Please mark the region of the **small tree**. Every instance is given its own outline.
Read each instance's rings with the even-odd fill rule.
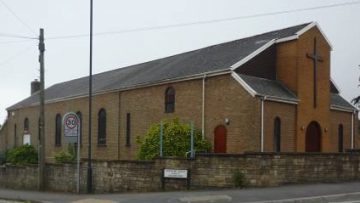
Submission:
[[[163,155],[168,156],[185,157],[187,152],[190,150],[190,137],[191,129],[189,124],[180,123],[179,119],[174,119],[172,120],[167,120],[163,121]],[[140,145],[137,157],[142,160],[150,160],[155,158],[159,156],[160,144],[160,123],[155,123],[157,124],[152,125],[142,139],[138,137],[137,141]],[[200,130],[194,129],[194,149],[197,151],[209,151],[211,148],[211,144],[207,140],[203,140],[201,134]]]

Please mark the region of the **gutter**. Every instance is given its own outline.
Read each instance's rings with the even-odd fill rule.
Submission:
[[[354,111],[354,109],[343,107],[335,105],[331,105],[330,109],[333,110],[346,112],[351,113],[355,112]]]

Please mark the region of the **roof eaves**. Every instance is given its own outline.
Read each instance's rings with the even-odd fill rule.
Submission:
[[[331,105],[330,109],[333,110],[341,111],[346,112],[352,113],[356,111],[358,110],[356,108],[350,109],[352,108],[348,108],[341,106],[335,105]]]
[[[317,27],[322,35],[325,39],[326,41],[329,45],[331,50],[332,50],[332,45],[328,38],[322,30],[318,23],[317,22],[313,22],[306,26],[302,29],[295,33],[295,35],[283,38],[277,39],[276,42],[277,43],[285,42],[297,39],[303,34],[309,30],[314,27]]]
[[[266,100],[271,101],[277,102],[290,104],[297,105],[299,101],[298,99],[290,99],[279,97],[268,95],[262,95],[262,97],[264,97],[265,102]]]
[[[235,72],[234,73],[232,70],[231,75],[245,90],[253,97],[260,95],[249,85]]]
[[[268,48],[274,44],[275,44],[276,40],[277,39],[273,39],[271,40],[247,56],[236,63],[230,66],[232,71],[233,71],[241,66],[259,54],[264,51]]]

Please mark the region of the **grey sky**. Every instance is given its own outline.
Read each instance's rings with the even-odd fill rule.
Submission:
[[[94,37],[94,74],[179,53],[276,29],[312,21],[317,21],[324,32],[331,42],[333,47],[331,64],[332,70],[331,75],[341,90],[341,94],[348,100],[359,94],[358,83],[360,58],[360,4],[353,5],[297,12],[285,14],[245,19],[156,30],[143,31],[108,35],[99,35]],[[46,76],[46,87],[64,81],[88,75],[89,53],[89,37],[83,37],[68,39],[51,39],[51,37],[82,34],[87,34],[89,29],[89,0],[63,0],[59,1],[39,0],[0,0],[0,32],[37,37],[39,28],[45,28],[46,46],[45,58]],[[358,2],[354,0],[303,0],[299,1],[289,0],[253,0],[249,1],[237,0],[154,0],[150,1],[142,0],[123,1],[115,0],[94,0],[94,33],[113,32],[130,29],[221,19],[265,13],[349,2]],[[38,52],[36,40],[23,41],[22,39],[0,37],[0,124],[5,119],[7,107],[29,96],[30,92],[30,82],[39,76]],[[31,29],[24,25],[3,5],[1,1],[5,2]]]

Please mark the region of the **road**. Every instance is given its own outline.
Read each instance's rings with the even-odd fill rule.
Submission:
[[[20,191],[4,189],[0,189],[0,199],[28,200],[32,201],[48,203],[124,203],[204,203],[209,202],[214,203],[245,202],[249,203],[268,202],[280,202],[284,203],[297,202],[360,202],[360,182],[350,182],[346,183],[326,184],[291,185],[278,187],[264,188],[234,189],[218,190],[194,191],[165,192],[149,193],[132,193],[110,194],[77,195],[73,194],[29,191]]]

